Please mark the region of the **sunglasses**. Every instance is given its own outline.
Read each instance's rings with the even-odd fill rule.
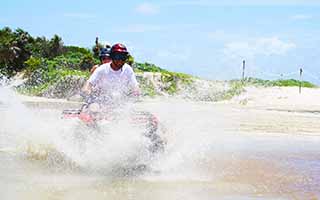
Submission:
[[[125,54],[115,54],[113,55],[112,56],[113,61],[114,60],[118,60],[125,61],[127,59],[127,55]]]

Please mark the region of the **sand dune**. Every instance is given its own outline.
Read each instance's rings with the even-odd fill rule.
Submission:
[[[320,110],[320,88],[302,88],[301,93],[299,93],[299,87],[246,87],[244,92],[239,96],[233,98],[229,103],[239,103],[250,107],[254,106],[256,107],[273,108],[295,110],[306,110],[315,111]]]
[[[239,112],[233,114],[238,116],[234,120],[238,120],[239,130],[245,132],[268,133],[302,134],[307,135],[320,135],[320,89],[302,88],[301,94],[298,87],[270,87],[266,88],[260,87],[247,87],[245,92],[229,101],[224,103],[227,105],[237,107]]]

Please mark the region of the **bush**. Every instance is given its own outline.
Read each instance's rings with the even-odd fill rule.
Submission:
[[[142,78],[139,83],[140,84],[140,88],[142,92],[142,95],[145,96],[149,96],[154,97],[156,95],[156,91],[152,84],[149,84],[146,80]]]
[[[136,63],[136,68],[134,69],[138,72],[157,72],[168,73],[168,71],[161,68],[153,64],[147,63]]]
[[[84,55],[81,59],[81,60],[79,64],[79,68],[82,70],[87,70],[91,68],[95,63],[94,64],[94,59],[92,55],[91,54],[88,54]]]
[[[30,75],[37,69],[41,67],[42,61],[40,58],[32,57],[32,56],[26,61],[25,62],[26,65],[25,76],[29,76]]]
[[[249,77],[248,77],[243,80],[231,80],[231,83],[240,83],[244,85],[242,86],[251,86],[249,85],[257,86],[270,87],[274,86],[285,87],[289,87],[300,86],[300,81],[298,80],[292,79],[282,80],[265,80],[257,78]],[[318,86],[306,81],[302,81],[301,84],[302,87],[314,88]]]
[[[76,53],[85,54],[83,55],[88,54],[92,53],[90,51],[90,50],[83,48],[75,46],[67,46],[65,47],[66,51],[64,54],[64,55],[69,54]]]
[[[299,82],[301,81],[293,79],[288,79],[290,80],[279,80],[273,81],[273,86],[286,86],[284,87],[293,86],[300,86],[300,82],[301,83],[301,86],[304,87],[313,88],[317,87],[317,86],[309,82],[305,81]]]

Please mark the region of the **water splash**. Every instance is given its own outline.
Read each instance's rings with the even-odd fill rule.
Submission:
[[[87,171],[97,171],[106,173],[114,170],[114,168],[125,167],[145,162],[150,158],[146,147],[149,142],[142,134],[142,127],[135,127],[128,123],[129,119],[125,117],[116,123],[112,124],[108,123],[99,125],[99,130],[89,127],[76,119],[65,120],[60,118],[60,110],[32,109],[27,108],[13,91],[7,88],[0,87],[1,117],[1,126],[0,131],[2,149],[12,149],[15,151],[26,154],[28,158],[36,160],[46,160],[50,164],[55,166],[68,163],[74,167],[78,167]]]

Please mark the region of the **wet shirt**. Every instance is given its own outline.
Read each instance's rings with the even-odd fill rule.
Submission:
[[[98,89],[104,94],[112,93],[116,92],[122,94],[128,94],[137,87],[138,87],[138,83],[136,79],[135,75],[132,69],[128,64],[124,64],[121,70],[115,71],[111,68],[111,63],[106,63],[97,68],[94,72],[89,79],[89,83],[96,89]]]

